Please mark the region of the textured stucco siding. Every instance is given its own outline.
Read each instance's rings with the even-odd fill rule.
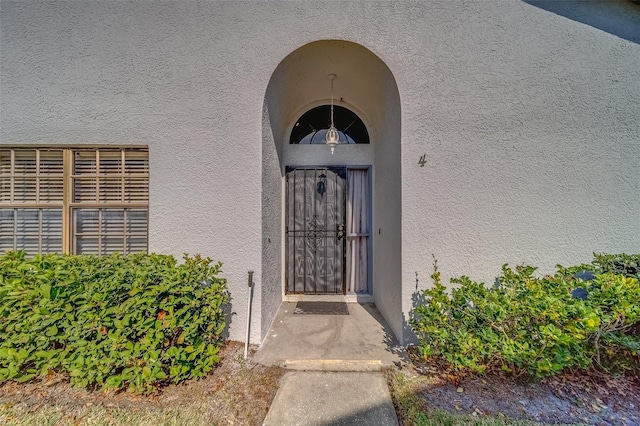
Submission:
[[[504,263],[532,263],[546,273],[557,263],[589,262],[592,252],[640,252],[640,39],[640,5],[629,1],[552,3],[514,0],[486,1],[444,1],[409,2],[0,2],[0,144],[130,144],[150,146],[150,250],[177,255],[198,252],[224,262],[223,270],[233,294],[231,338],[244,340],[248,270],[255,270],[252,341],[260,342],[280,300],[276,285],[282,279],[277,245],[269,249],[264,242],[281,232],[281,194],[264,194],[281,188],[275,168],[281,160],[265,130],[266,89],[279,63],[293,51],[315,40],[339,39],[361,44],[380,58],[393,74],[399,94],[399,123],[389,113],[370,118],[381,128],[399,128],[399,149],[374,148],[374,197],[374,204],[394,203],[400,222],[392,239],[379,246],[389,257],[398,256],[398,272],[375,264],[377,277],[397,276],[398,283],[385,282],[375,296],[397,335],[410,338],[405,322],[416,287],[428,286],[432,253],[437,257],[444,277],[463,274],[491,283]],[[285,127],[295,118],[281,111]],[[426,167],[418,166],[420,156],[426,155]]]

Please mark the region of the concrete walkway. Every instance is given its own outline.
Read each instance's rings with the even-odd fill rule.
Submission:
[[[317,372],[288,371],[284,376],[279,389],[263,424],[267,426],[297,426],[326,425],[355,426],[397,426],[398,422],[386,382],[381,373],[373,372]]]
[[[280,365],[290,370],[284,376],[264,423],[268,426],[280,425],[284,426],[295,425],[303,426],[318,425],[369,425],[396,426],[398,423],[387,384],[379,370],[386,365],[399,365],[407,361],[406,353],[396,340],[382,316],[373,304],[348,303],[349,315],[294,315],[295,302],[283,302],[266,339],[253,358],[254,362],[266,365]]]

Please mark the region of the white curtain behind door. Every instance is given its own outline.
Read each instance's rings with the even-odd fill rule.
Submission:
[[[369,217],[368,212],[369,198],[368,189],[369,187],[367,170],[348,170],[347,179],[348,190],[347,191],[347,224],[346,228],[347,234],[347,292],[367,292],[368,274],[368,251]]]

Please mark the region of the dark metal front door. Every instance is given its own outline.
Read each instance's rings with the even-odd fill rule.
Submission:
[[[345,216],[346,168],[287,168],[286,181],[286,259],[287,263],[286,284],[286,293],[325,294],[345,294]]]

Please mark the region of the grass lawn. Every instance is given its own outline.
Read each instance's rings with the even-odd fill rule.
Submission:
[[[181,408],[157,409],[142,408],[144,409],[97,407],[76,407],[72,409],[68,407],[44,405],[37,407],[30,407],[23,404],[12,405],[6,404],[0,407],[0,421],[5,425],[51,426],[56,425],[98,425],[102,426],[139,425],[211,425],[206,404],[195,404]]]

